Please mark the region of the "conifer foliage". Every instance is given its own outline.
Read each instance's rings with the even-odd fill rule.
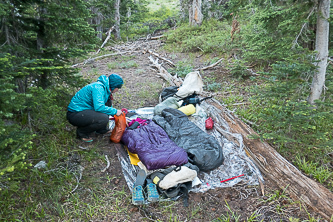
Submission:
[[[53,89],[52,97],[59,97],[66,86],[77,85],[83,81],[75,74],[75,70],[69,67],[70,62],[73,58],[85,55],[88,51],[94,48],[96,41],[96,34],[93,28],[87,22],[90,15],[86,1],[77,0],[71,1],[49,1],[31,0],[27,1],[5,0],[0,3],[0,68],[1,72],[0,81],[0,98],[1,102],[0,113],[1,118],[0,125],[0,159],[0,174],[13,171],[15,167],[24,166],[24,162],[19,161],[24,159],[28,148],[31,147],[33,136],[39,124],[33,124],[39,114],[45,114],[45,110],[36,109],[43,100],[45,106],[60,106],[59,101],[51,105],[52,100],[42,99],[48,95],[46,90]]]

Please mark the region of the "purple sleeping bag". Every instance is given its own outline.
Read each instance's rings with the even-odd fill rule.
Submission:
[[[127,146],[129,151],[138,155],[139,158],[148,170],[152,170],[159,169],[174,165],[179,166],[184,164],[188,162],[188,158],[187,154],[185,150],[179,147],[171,140],[169,138],[165,131],[151,120],[147,120],[147,125],[142,126],[139,128],[132,130],[126,129],[122,137],[121,141]]]

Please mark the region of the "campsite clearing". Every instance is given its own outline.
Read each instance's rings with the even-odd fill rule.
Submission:
[[[90,160],[83,158],[82,164],[85,168],[82,179],[76,193],[88,203],[92,203],[98,200],[104,207],[95,212],[91,219],[102,221],[212,221],[225,221],[228,217],[233,221],[255,221],[289,221],[289,218],[297,218],[302,220],[317,219],[321,217],[311,209],[302,205],[297,201],[292,200],[283,189],[278,187],[272,178],[265,177],[263,187],[240,185],[228,188],[218,188],[202,193],[189,193],[189,208],[183,207],[182,201],[167,201],[141,206],[135,206],[131,204],[131,194],[123,175],[120,163],[117,156],[116,146],[122,145],[109,142],[109,135],[97,135],[94,144],[79,144],[87,149],[87,153],[95,153],[101,158],[94,158]],[[124,87],[114,97],[114,106],[119,109],[123,108],[132,109],[143,107],[151,107],[158,104],[158,96],[163,88],[169,86],[167,82],[157,75],[157,71],[151,67],[148,50],[153,51],[177,64],[182,63],[195,69],[207,66],[210,61],[216,61],[217,55],[203,56],[194,53],[190,54],[164,52],[161,47],[163,43],[159,40],[130,43],[118,47],[119,50],[132,49],[130,53],[114,56],[106,57],[80,67],[82,75],[94,82],[101,74],[119,73],[124,79]],[[214,98],[222,103],[226,99],[233,97],[235,104],[234,108],[246,105],[248,96],[246,90],[247,80],[237,81],[233,79],[223,65],[219,64],[212,69],[206,69],[202,75],[205,84],[220,84],[221,88],[213,93]],[[106,155],[110,162],[110,166],[102,173],[107,163],[105,160]],[[170,66],[164,61],[164,66],[167,70]],[[93,194],[97,194],[96,199]]]

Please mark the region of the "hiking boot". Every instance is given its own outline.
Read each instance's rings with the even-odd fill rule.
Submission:
[[[139,185],[133,188],[132,197],[132,203],[135,205],[140,205],[144,204],[144,202],[143,189],[141,185]]]
[[[159,199],[159,195],[155,184],[153,183],[149,183],[148,185],[147,183],[146,189],[147,187],[147,192],[148,196],[147,200],[150,202],[157,202]]]

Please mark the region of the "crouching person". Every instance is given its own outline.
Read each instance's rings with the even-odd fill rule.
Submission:
[[[123,80],[118,74],[112,74],[108,77],[103,75],[98,78],[97,82],[92,83],[84,87],[75,94],[71,100],[68,106],[67,111],[67,119],[70,124],[77,127],[76,134],[77,138],[85,142],[91,142],[94,140],[89,136],[94,132],[101,134],[108,133],[107,125],[109,121],[109,115],[115,115],[119,116],[123,112],[112,107],[112,94],[117,92],[121,88],[123,84]]]

